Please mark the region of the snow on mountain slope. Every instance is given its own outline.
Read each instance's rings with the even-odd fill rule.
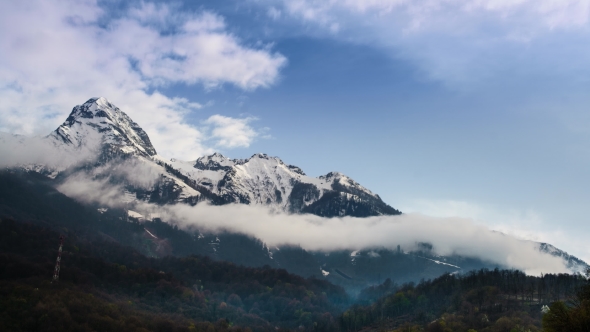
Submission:
[[[152,201],[161,204],[183,202],[194,204],[200,201],[208,201],[214,204],[238,203],[267,205],[276,210],[293,213],[311,213],[328,217],[349,215],[360,217],[401,213],[383,202],[380,197],[341,173],[333,172],[317,178],[307,176],[299,167],[288,165],[278,158],[262,154],[256,154],[247,159],[230,159],[218,153],[200,158],[194,161],[166,160],[157,154],[146,132],[128,116],[104,97],[92,98],[83,104],[74,107],[66,121],[46,138],[57,148],[73,155],[86,156],[86,170],[92,163],[88,157],[94,157],[94,176],[106,176],[95,174],[99,166],[130,159],[138,159],[157,168],[162,178],[151,188],[135,187],[127,182],[126,188],[128,200],[134,193],[137,200]],[[126,183],[120,176],[117,181]],[[58,173],[65,170],[59,168]]]
[[[138,201],[155,201],[161,203],[176,203],[181,202],[195,204],[200,198],[201,194],[181,179],[170,173],[162,166],[163,158],[157,155],[146,132],[126,114],[103,97],[90,99],[81,105],[75,106],[66,121],[53,132],[45,138],[49,142],[60,152],[66,152],[77,157],[82,170],[87,170],[86,175],[94,179],[109,177],[113,184],[124,186],[124,202],[131,203]],[[149,184],[139,178],[142,174],[132,174],[140,169],[144,175],[157,180]],[[40,166],[29,165],[24,168],[34,170]],[[54,172],[62,172],[66,170],[57,168]],[[80,172],[81,170],[74,170],[70,169],[69,172]],[[124,163],[131,160],[135,161],[132,163]]]
[[[357,212],[368,215],[393,214],[399,213],[381,201],[380,197],[343,174],[334,172],[315,178],[307,176],[299,167],[285,164],[281,159],[263,154],[256,154],[247,159],[230,159],[218,153],[208,156],[202,157],[193,162],[170,160],[169,165],[193,181],[200,187],[221,198],[226,202],[267,205],[279,210],[289,212],[303,212],[314,207],[314,204],[322,206],[317,209],[319,215],[334,216],[353,215]],[[323,206],[329,203],[343,206],[333,208],[329,211],[323,210]],[[323,197],[326,204],[321,204]],[[346,207],[352,204],[352,208]]]
[[[144,130],[128,116],[104,97],[92,98],[83,104],[75,107],[65,122],[48,136],[55,140],[57,145],[64,145],[78,150],[92,149],[98,146],[104,148],[106,152],[117,154],[132,154],[147,157],[155,156],[156,152]]]

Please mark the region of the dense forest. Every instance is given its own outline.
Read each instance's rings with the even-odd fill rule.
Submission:
[[[265,331],[288,330],[311,331],[542,331],[590,331],[590,286],[584,276],[547,274],[540,277],[529,276],[514,270],[482,270],[442,276],[417,283],[398,284],[392,280],[364,289],[357,298],[350,298],[343,289],[319,278],[304,278],[283,270],[267,267],[251,268],[192,254],[196,250],[211,250],[211,245],[201,249],[194,236],[160,221],[140,222],[128,218],[124,211],[114,210],[97,212],[97,208],[83,205],[63,195],[44,183],[42,177],[4,172],[0,175],[0,331]],[[60,282],[51,283],[60,235],[65,236]],[[146,233],[148,228],[164,237],[156,241]],[[262,243],[249,242],[253,250],[265,250]],[[243,242],[243,237],[228,237],[223,240]],[[249,252],[242,252],[245,261],[258,259],[248,257]]]
[[[575,329],[549,329],[550,316],[543,313],[553,313],[559,308],[568,313],[554,319],[557,322],[577,310],[581,312],[581,316],[585,315],[586,324],[590,324],[588,312],[590,297],[588,297],[588,280],[581,275],[557,274],[547,274],[539,277],[529,276],[517,270],[495,270],[473,271],[462,275],[444,275],[436,279],[421,282],[416,285],[411,283],[396,288],[389,279],[381,285],[365,289],[361,295],[361,299],[379,298],[372,304],[353,306],[339,318],[342,331],[373,330],[418,331],[481,331],[504,331],[508,332],[537,331],[542,330],[542,319],[547,331],[578,331]],[[579,331],[590,331],[590,325],[586,328]],[[379,297],[385,293],[389,295]],[[577,299],[575,303],[570,302]]]
[[[131,248],[107,241],[87,241],[66,230],[62,231],[66,236],[62,257],[62,266],[59,283],[50,283],[58,247],[59,233],[33,224],[4,219],[0,222],[0,289],[2,293],[0,304],[0,330],[11,331],[55,330],[56,325],[61,330],[167,330],[171,329],[186,330],[192,327],[201,330],[247,327],[253,330],[273,330],[277,327],[328,331],[337,329],[337,317],[349,300],[343,289],[321,280],[303,278],[279,269],[238,267],[230,263],[213,261],[206,257],[168,257],[161,259],[147,258]]]

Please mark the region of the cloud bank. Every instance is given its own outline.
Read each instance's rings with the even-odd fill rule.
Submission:
[[[266,48],[255,48],[245,45],[235,36],[228,32],[223,18],[209,11],[193,12],[183,11],[172,5],[141,2],[116,15],[106,11],[97,1],[26,0],[0,2],[0,123],[0,131],[23,134],[47,134],[61,123],[75,104],[80,103],[91,97],[105,96],[128,114],[146,130],[159,153],[168,157],[192,159],[212,150],[202,142],[210,138],[187,121],[186,116],[203,106],[183,98],[170,97],[158,92],[159,88],[174,84],[199,85],[208,90],[228,83],[245,90],[269,87],[278,80],[280,70],[286,63],[285,57]]]
[[[510,234],[519,238],[539,242],[549,243],[563,250],[576,252],[576,256],[586,262],[590,261],[590,249],[587,245],[587,240],[582,236],[576,237],[568,236],[566,231],[569,226],[565,223],[550,223],[545,216],[533,209],[507,209],[485,204],[473,202],[452,200],[422,200],[404,201],[399,207],[403,211],[421,213],[432,217],[449,218],[459,216],[484,223],[492,229],[503,233]]]
[[[466,257],[476,257],[511,267],[517,268],[532,274],[567,271],[562,260],[539,252],[534,243],[517,239],[498,232],[494,232],[483,226],[475,224],[472,220],[456,218],[434,218],[416,214],[362,218],[345,217],[339,218],[324,218],[311,215],[292,215],[272,213],[262,206],[235,205],[219,207],[204,205],[166,207],[162,214],[181,227],[217,232],[227,230],[249,235],[260,239],[271,246],[288,245],[299,245],[306,250],[319,251],[370,249],[384,247],[393,250],[398,244],[405,250],[417,249],[417,243],[429,243],[433,245],[433,250],[440,255],[460,255]]]

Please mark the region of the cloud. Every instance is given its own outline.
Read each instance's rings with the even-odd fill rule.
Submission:
[[[216,146],[224,148],[248,147],[257,136],[260,134],[252,128],[249,123],[257,119],[250,117],[240,119],[217,115],[213,115],[203,122],[207,125],[213,126],[210,137],[217,141]]]
[[[202,204],[194,207],[179,205],[172,207],[166,207],[158,212],[185,229],[196,229],[216,232],[228,230],[249,235],[260,239],[271,246],[289,245],[299,245],[306,250],[327,251],[347,249],[351,250],[383,247],[393,249],[398,245],[407,250],[416,249],[419,242],[432,243],[435,252],[440,255],[451,255],[455,254],[467,257],[475,257],[525,271],[532,274],[544,272],[567,272],[562,260],[539,252],[534,242],[520,240],[491,230],[468,219],[454,218],[435,218],[417,214],[409,214],[398,216],[386,216],[363,218],[346,217],[340,218],[324,218],[311,215],[290,215],[271,212],[263,206],[233,205],[220,207]]]
[[[64,180],[59,183],[57,189],[64,194],[79,201],[90,203],[96,203],[110,207],[120,208],[124,208],[130,200],[125,194],[125,186],[130,186],[147,190],[152,190],[154,186],[162,177],[162,169],[151,162],[148,162],[140,158],[105,164],[94,168],[87,172],[81,171],[71,174]]]
[[[406,214],[399,216],[383,216],[364,218],[345,217],[337,218],[324,218],[307,214],[302,215],[278,213],[260,205],[242,205],[238,204],[219,206],[200,204],[193,206],[181,204],[163,206],[136,201],[131,208],[145,215],[156,214],[166,221],[186,230],[196,230],[208,232],[230,231],[248,235],[260,239],[269,246],[298,245],[307,250],[321,251],[372,249],[386,248],[395,249],[399,244],[406,252],[417,248],[417,243],[429,243],[433,245],[433,250],[440,255],[458,255],[478,258],[508,267],[519,269],[531,274],[568,272],[561,259],[539,251],[536,244],[494,231],[470,219],[460,218],[438,218],[417,214]],[[88,202],[98,203],[104,206],[121,206],[124,201],[121,188],[103,179],[90,179],[81,174],[70,178],[57,188],[66,195]]]
[[[158,152],[169,157],[193,158],[212,150],[203,144],[203,133],[186,121],[186,116],[202,106],[183,98],[173,98],[158,92],[159,88],[173,84],[199,85],[208,90],[228,83],[245,90],[269,87],[277,81],[280,70],[286,63],[285,57],[266,48],[253,48],[245,45],[235,36],[229,33],[222,17],[208,11],[192,12],[182,11],[172,5],[144,2],[114,16],[95,1],[26,0],[0,3],[0,102],[0,131],[24,134],[47,134],[64,120],[73,106],[93,97],[104,96],[122,109],[147,131]]]
[[[494,206],[456,200],[427,200],[423,199],[404,203],[399,207],[404,212],[418,212],[436,218],[468,218],[491,229],[520,239],[548,243],[568,252],[585,261],[590,261],[590,250],[586,244],[587,240],[584,234],[576,234],[569,229],[565,228],[566,224],[548,222],[544,216],[532,209],[523,210],[517,209],[502,209]]]
[[[8,168],[18,166],[22,166],[30,169],[52,171],[60,171],[73,166],[81,162],[92,162],[98,155],[96,151],[98,147],[97,141],[90,140],[88,145],[83,150],[61,146],[61,147],[56,146],[49,140],[37,137],[28,137],[4,133],[0,133],[0,168]]]
[[[93,179],[84,174],[74,174],[56,188],[64,194],[79,201],[101,203],[110,207],[122,207],[127,203],[122,194],[123,190],[122,186],[116,185],[109,183],[109,178]]]
[[[279,3],[259,0],[251,2],[273,8],[290,19],[281,22],[298,22],[304,33],[362,45],[369,45],[389,52],[393,58],[407,61],[418,68],[420,77],[440,82],[453,89],[466,90],[481,86],[510,83],[522,77],[536,76],[536,84],[554,82],[556,78],[582,80],[581,71],[587,75],[590,71],[590,50],[579,46],[590,43],[590,2],[586,0],[542,1],[524,0],[515,1],[505,0],[420,0],[416,1],[396,0],[345,0],[341,1],[285,0]]]
[[[468,15],[477,12],[488,12],[507,19],[517,16],[533,17],[542,24],[550,28],[561,27],[581,26],[587,24],[590,16],[590,3],[586,0],[566,0],[562,1],[544,0],[475,0],[420,0],[416,1],[396,0],[350,0],[321,2],[310,0],[298,0],[296,1],[285,1],[285,7],[292,13],[298,14],[309,20],[329,21],[335,19],[333,15],[340,10],[358,14],[386,15],[395,12],[406,12],[410,17],[410,21],[430,24],[426,21],[436,21],[439,14],[446,15],[451,10],[458,14]],[[453,19],[449,17],[442,17],[442,20]]]

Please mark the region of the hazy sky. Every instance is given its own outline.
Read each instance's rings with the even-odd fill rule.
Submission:
[[[405,212],[419,212],[434,216],[472,218],[495,229],[530,239],[547,241],[590,262],[590,224],[586,213],[590,195],[590,0],[420,0],[414,1],[392,0],[263,0],[166,2],[22,0],[0,2],[0,131],[43,136],[63,122],[73,107],[95,96],[105,96],[147,130],[158,152],[168,158],[192,159],[214,150],[239,159],[260,151],[278,157],[314,176],[333,171],[342,171],[381,196],[387,203]]]

